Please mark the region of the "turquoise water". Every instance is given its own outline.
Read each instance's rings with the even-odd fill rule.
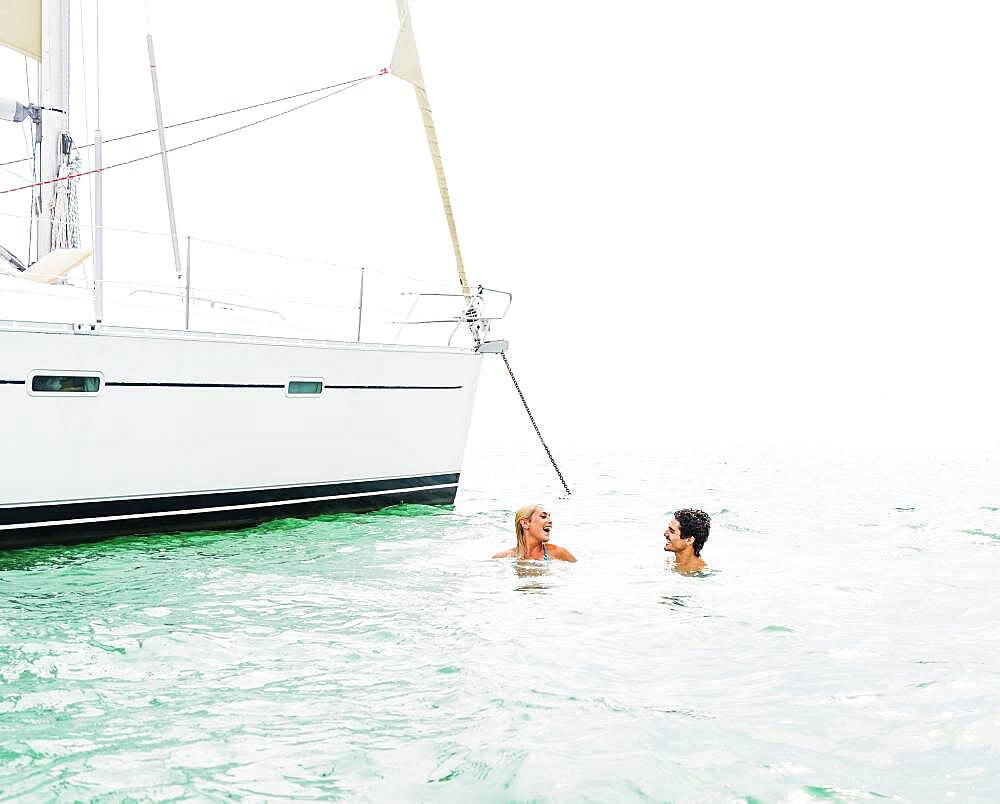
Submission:
[[[1000,801],[1000,604],[995,590],[1000,564],[1000,491],[996,461],[987,453],[909,454],[728,452],[660,456],[569,454],[563,467],[578,493],[561,501],[539,456],[471,455],[455,510],[409,507],[370,515],[282,521],[238,533],[165,536],[0,554],[0,788],[3,800],[78,800],[643,801]],[[486,558],[511,544],[509,510],[531,498],[543,498],[555,516],[554,541],[575,551],[579,564],[519,564]],[[703,578],[672,573],[660,536],[671,509],[686,505],[705,507],[715,521],[704,555],[713,571]]]

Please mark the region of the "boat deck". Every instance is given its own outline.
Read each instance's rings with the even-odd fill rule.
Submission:
[[[364,342],[247,334],[118,326],[88,323],[67,323],[24,321],[9,319],[0,319],[0,332],[29,332],[45,334],[67,334],[173,340],[222,342],[229,343],[247,343],[278,346],[292,346],[325,349],[337,349],[447,353],[467,353],[475,350],[465,347]]]

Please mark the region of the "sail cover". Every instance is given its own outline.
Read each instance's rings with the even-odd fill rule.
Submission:
[[[0,5],[0,45],[7,47],[39,61],[41,60],[41,50],[42,20],[41,0],[1,0]]]

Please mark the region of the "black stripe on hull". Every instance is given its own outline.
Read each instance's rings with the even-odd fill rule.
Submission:
[[[364,513],[403,503],[417,503],[434,505],[453,504],[460,475],[453,474],[246,491],[147,498],[0,508],[0,524],[15,526],[0,530],[0,550],[54,544],[71,544],[128,535],[158,534],[183,531],[236,529],[286,517],[303,518],[332,513]]]
[[[186,388],[209,389],[285,389],[286,385],[278,384],[257,384],[247,383],[243,384],[227,383],[154,382],[105,381],[104,385],[108,387],[155,388]],[[458,390],[464,387],[460,385],[442,386],[378,385],[323,385],[324,389],[345,390]]]
[[[150,388],[185,388],[208,389],[269,389],[276,390],[285,389],[286,385],[280,384],[240,383],[201,383],[164,381],[160,382],[106,381],[102,384],[106,387]],[[412,385],[324,385],[323,389],[340,390],[460,390],[465,386],[459,385],[436,385],[432,386]],[[26,381],[20,380],[0,379],[0,385],[25,385]]]

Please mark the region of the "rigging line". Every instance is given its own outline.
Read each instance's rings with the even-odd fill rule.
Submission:
[[[167,237],[171,236],[169,232],[159,232],[133,229],[103,225],[100,228],[105,231],[117,232],[142,235],[146,236]],[[32,220],[34,216],[27,216],[14,213],[0,212],[0,217],[4,217],[28,220]],[[52,223],[64,225],[68,223],[69,219],[54,218]],[[97,229],[94,225],[83,223],[78,224],[83,228]]]
[[[282,116],[314,104],[357,86],[361,83],[379,75],[387,74],[383,72],[359,79],[355,83],[280,112],[255,121],[196,140],[149,154],[109,165],[101,168],[99,172],[105,172],[112,169],[136,163],[206,142],[243,130]],[[5,194],[21,190],[69,180],[98,172],[98,168],[89,171],[85,171],[17,187],[0,190],[0,194]]]
[[[26,152],[30,152],[30,156],[25,159],[19,160],[18,163],[22,163],[26,161],[31,161],[32,173],[30,181],[34,182],[36,178],[35,171],[35,156],[34,137],[31,138],[32,143],[29,147],[28,132],[28,126],[22,122],[22,131],[24,138]],[[31,89],[29,68],[27,55],[24,57],[26,86],[26,95],[29,105],[31,104]],[[33,220],[29,217],[28,230],[28,237],[26,257],[26,261],[30,264]],[[20,180],[26,181],[26,176]]]
[[[40,199],[41,193],[38,194],[32,193],[31,206],[33,214],[29,219],[27,251],[26,254],[26,263],[31,265],[31,248],[34,235],[34,224],[36,215],[40,215]],[[37,154],[38,146],[36,139],[32,136],[32,154],[31,158],[32,168],[32,184],[37,179],[39,166]]]
[[[89,135],[89,94],[87,80],[87,74],[86,33],[84,25],[84,19],[83,0],[78,0],[78,10],[80,21],[80,37],[81,55],[83,62],[83,94],[84,126]],[[87,175],[87,199],[93,199],[94,195],[92,177]],[[93,203],[88,203],[92,229],[93,231],[95,211]],[[85,167],[90,168],[90,160],[81,156],[81,160]],[[85,278],[87,269],[84,262],[83,269]]]
[[[344,338],[336,337],[336,333],[324,329],[315,329],[311,327],[301,327],[294,324],[283,324],[277,321],[262,321],[252,318],[242,318],[221,313],[212,313],[198,310],[198,315],[210,318],[219,318],[229,321],[238,321],[245,324],[261,324],[265,326],[299,330],[303,332],[313,332],[340,341]],[[131,310],[152,310],[164,313],[176,312],[175,308],[163,305],[141,304],[136,302],[122,301],[115,301],[114,306],[125,307]],[[8,293],[17,293],[23,296],[42,296],[51,299],[52,295],[39,290],[20,290],[15,288],[4,291]],[[90,300],[90,296],[80,294],[66,300],[86,303]],[[72,289],[84,291],[88,289],[74,285],[69,285]],[[253,333],[233,333],[248,335]]]
[[[535,420],[511,368],[505,352],[501,350],[500,354],[511,378],[531,423],[563,487],[568,495],[572,494],[550,450],[541,434],[540,430]]]
[[[408,282],[414,282],[431,286],[449,289],[453,287],[453,283],[410,276],[402,274],[398,274],[388,271],[366,267],[366,273],[372,273],[398,280],[405,280]]]
[[[24,57],[25,67],[26,89],[26,96],[29,106],[31,103],[31,94],[29,68],[27,55]],[[22,131],[24,138],[26,152],[31,150],[28,141],[27,127],[22,124]],[[26,157],[16,161],[19,162],[23,162],[27,161],[32,157]],[[3,163],[6,164],[15,164],[12,162],[10,163]]]
[[[353,270],[360,270],[361,264],[340,264],[307,258],[303,258],[263,251],[193,236],[191,236],[192,242],[197,242],[205,244],[252,254],[297,262],[320,265],[325,266]]]
[[[282,97],[224,111],[163,126],[165,130],[201,122],[282,102],[292,100],[330,90],[355,84],[376,76],[365,76]],[[157,128],[146,130],[104,140],[103,145],[157,132]],[[19,163],[28,159],[20,159],[0,163],[1,166]],[[93,147],[93,143],[77,146],[81,149]]]
[[[198,310],[198,315],[209,318],[217,318],[229,322],[248,323],[323,335],[325,340],[329,340],[337,342],[353,342],[350,336],[344,337],[338,336],[336,332],[269,321],[263,321]],[[163,306],[146,305],[119,301],[115,305],[133,310],[148,310],[169,313],[175,312],[174,308]],[[5,292],[26,295],[53,297],[40,291],[23,290],[13,289]],[[89,296],[79,295],[70,300],[86,303],[90,300]],[[252,337],[273,337],[265,335],[255,335],[251,333],[213,333],[208,334],[227,334],[246,335]]]
[[[101,110],[101,101],[100,90],[101,86],[100,71],[100,0],[95,0],[95,61],[96,67],[95,71],[96,91],[96,128],[100,130]]]
[[[298,300],[285,297],[251,294],[224,289],[208,287],[190,287],[191,291],[202,293],[213,293],[235,298],[277,302],[290,305],[313,307],[323,309],[357,311],[357,305],[342,305]],[[102,285],[116,285],[126,287],[133,286],[138,291],[142,291],[157,288],[178,292],[178,297],[183,298],[183,290],[178,291],[177,285],[140,284],[136,283],[106,280],[99,280]],[[75,280],[64,280],[64,285],[77,289],[90,289],[91,285],[96,285],[98,280],[87,280],[85,285],[81,285]],[[373,307],[366,307],[365,309],[392,314],[398,314],[399,310]],[[223,298],[214,300],[221,304],[229,303],[238,304],[231,299]]]
[[[193,287],[189,290],[201,293],[214,293],[236,298],[278,302],[285,304],[335,310],[357,311],[357,305],[342,305],[298,300],[290,298],[265,295],[250,294],[217,287]],[[177,284],[144,283],[110,280],[93,280],[88,277],[83,280],[68,278],[61,281],[61,286],[78,290],[92,290],[99,283],[105,286],[112,285],[124,288],[132,287],[139,291],[159,289],[178,291]],[[365,310],[397,315],[401,312],[397,309],[380,308],[366,305]],[[0,280],[22,280],[19,276],[12,274],[0,274]],[[32,293],[32,291],[14,289],[6,292]],[[223,298],[215,301],[224,304],[231,300]],[[110,303],[123,303],[112,299]],[[45,292],[40,295],[52,296]],[[179,291],[182,297],[184,291]]]
[[[28,177],[24,176],[8,168],[0,166],[0,170],[12,176],[16,177],[22,181],[29,181]]]
[[[360,270],[362,266],[358,264],[342,264],[309,258],[305,258],[289,255],[248,248],[227,243],[191,236],[192,241],[247,253],[307,264],[311,264],[350,270]],[[404,280],[445,287],[451,287],[451,283],[431,280],[424,278],[407,276],[365,266],[366,271],[395,279]]]
[[[346,270],[360,270],[361,264],[342,264],[253,249],[198,237],[191,235],[192,241],[229,249],[295,262],[338,268]],[[406,275],[366,266],[366,273],[376,274],[395,280],[413,282],[445,288],[450,288],[453,283]],[[101,227],[103,231],[155,237],[172,237],[169,232],[143,230],[105,225]],[[33,217],[14,213],[0,212],[0,217],[5,217],[33,221]],[[93,225],[79,223],[80,227],[95,229]],[[67,223],[66,219],[54,219],[54,223]]]

